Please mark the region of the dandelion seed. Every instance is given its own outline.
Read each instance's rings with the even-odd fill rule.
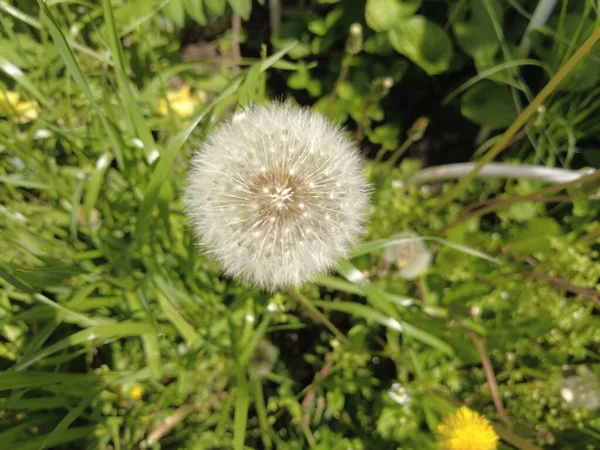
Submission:
[[[463,406],[454,413],[446,417],[442,423],[438,425],[438,441],[440,450],[497,450],[498,437],[487,418]]]
[[[216,257],[228,275],[271,291],[300,284],[329,269],[350,250],[363,230],[368,199],[368,184],[363,175],[363,161],[355,144],[337,127],[319,114],[286,103],[250,108],[243,115],[221,126],[209,135],[193,158],[184,200],[187,212],[202,247]]]
[[[411,280],[419,277],[430,265],[432,258],[432,254],[415,232],[402,232],[395,235],[391,238],[400,239],[406,238],[406,241],[402,241],[385,248],[382,257],[386,262],[396,264],[399,270],[398,274],[401,278]]]

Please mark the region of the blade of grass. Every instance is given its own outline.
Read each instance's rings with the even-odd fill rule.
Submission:
[[[262,378],[256,377],[252,379],[252,383],[254,402],[258,418],[260,430],[261,430],[261,439],[266,450],[270,450],[272,446],[271,434],[272,430],[268,420],[268,417],[266,408],[262,383]]]
[[[244,445],[245,439],[249,405],[249,384],[244,370],[240,370],[236,379],[237,395],[235,404],[233,438],[233,450],[244,450]]]
[[[338,301],[334,302],[320,301],[314,301],[315,305],[327,310],[334,310],[350,314],[354,316],[369,320],[402,333],[421,342],[439,350],[448,355],[454,355],[453,348],[439,338],[404,321],[399,321],[368,306],[352,302],[346,302]]]
[[[36,86],[18,66],[2,56],[0,56],[0,70],[12,78],[18,83],[41,104],[48,109],[52,109],[52,104],[42,93]]]
[[[125,169],[124,162],[123,150],[120,142],[116,134],[103,113],[94,97],[82,71],[74,56],[72,50],[51,11],[43,0],[37,0],[41,10],[48,20],[49,30],[56,46],[68,70],[90,102],[94,111],[98,117],[112,147],[114,155],[121,170]]]
[[[102,0],[102,5],[104,12],[105,22],[108,30],[110,47],[111,47],[117,80],[124,108],[128,116],[132,129],[136,131],[143,144],[147,161],[158,151],[154,139],[145,119],[138,106],[131,91],[125,68],[125,59],[119,37],[116,28],[112,6],[110,0]]]
[[[113,157],[110,153],[103,153],[98,159],[95,166],[95,170],[89,181],[89,185],[84,200],[84,216],[88,222],[88,226],[91,222],[91,212],[98,199],[105,175],[108,168],[109,167]]]
[[[77,406],[69,411],[58,424],[51,433],[46,436],[39,450],[49,447],[48,446],[52,443],[56,442],[59,438],[59,436],[63,436],[67,432],[69,427],[75,420],[81,416],[84,411],[99,394],[102,391],[98,390],[93,392],[81,400]]]
[[[600,27],[590,36],[561,68],[539,93],[521,113],[505,132],[492,148],[481,158],[472,172],[464,178],[436,203],[431,212],[433,214],[439,211],[453,201],[459,193],[463,191],[473,180],[479,172],[483,166],[492,161],[509,143],[513,137],[526,123],[542,104],[566,77],[585,55],[590,51],[593,46],[600,38]]]
[[[259,326],[255,329],[248,342],[242,344],[243,350],[238,360],[240,368],[244,369],[250,360],[253,355],[255,349],[259,342],[264,336],[272,318],[272,314],[266,312]]]
[[[350,257],[354,258],[368,254],[389,246],[396,245],[404,242],[425,241],[430,241],[437,242],[444,245],[466,254],[472,256],[497,264],[502,264],[503,262],[480,251],[464,245],[460,244],[441,238],[433,236],[420,236],[418,237],[388,238],[369,241],[360,245],[352,251]]]
[[[185,341],[190,345],[194,343],[199,339],[199,335],[196,331],[177,310],[172,304],[166,295],[161,291],[157,289],[156,295],[161,309],[168,319],[174,326]]]
[[[153,331],[153,327],[150,323],[128,322],[122,322],[114,324],[94,326],[74,333],[68,337],[61,340],[47,347],[33,355],[24,359],[10,369],[16,372],[21,371],[44,358],[69,347],[94,341],[131,336],[139,336]]]

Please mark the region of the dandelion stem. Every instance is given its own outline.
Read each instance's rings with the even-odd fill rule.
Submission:
[[[464,328],[465,332],[473,342],[479,354],[482,361],[482,365],[489,385],[493,403],[498,413],[500,420],[508,427],[510,423],[504,409],[504,407],[499,394],[498,386],[494,372],[490,361],[484,346],[477,334],[469,329]]]
[[[296,289],[293,288],[289,290],[289,294],[303,307],[309,312],[312,320],[316,323],[320,322],[324,325],[337,337],[339,341],[350,347],[351,343],[348,339],[318,308],[313,305],[311,301]]]
[[[401,146],[396,150],[394,152],[390,158],[387,162],[387,166],[393,167],[399,159],[408,149],[415,141],[410,135]],[[376,156],[379,157],[379,154]]]

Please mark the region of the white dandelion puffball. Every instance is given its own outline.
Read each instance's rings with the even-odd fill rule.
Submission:
[[[386,247],[383,252],[382,257],[386,262],[396,264],[399,270],[397,274],[400,278],[411,280],[418,278],[429,266],[432,260],[432,253],[415,232],[405,231],[391,236],[398,239],[406,238],[406,241],[402,241],[390,246]]]
[[[329,269],[350,250],[362,232],[369,200],[369,186],[363,175],[363,161],[358,149],[341,128],[334,125],[321,115],[288,103],[276,103],[271,105],[249,108],[209,134],[194,156],[184,196],[186,211],[203,248],[219,261],[227,274],[270,291],[300,284]]]

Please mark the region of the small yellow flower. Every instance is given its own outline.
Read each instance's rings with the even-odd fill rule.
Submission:
[[[140,383],[135,383],[129,393],[129,398],[133,400],[140,400],[143,396],[144,392],[144,388],[143,387]]]
[[[20,94],[16,92],[0,90],[0,116],[8,116],[14,124],[24,124],[37,119],[39,115],[39,106],[38,102],[34,100],[30,101],[20,101]]]
[[[454,413],[446,417],[442,423],[438,425],[438,441],[440,450],[496,450],[499,439],[487,418],[463,406]]]
[[[168,92],[165,98],[161,98],[157,104],[156,111],[161,116],[169,116],[169,108],[177,117],[186,118],[192,116],[197,106],[205,101],[205,94],[202,92],[192,94],[190,85],[183,85],[180,89]]]

